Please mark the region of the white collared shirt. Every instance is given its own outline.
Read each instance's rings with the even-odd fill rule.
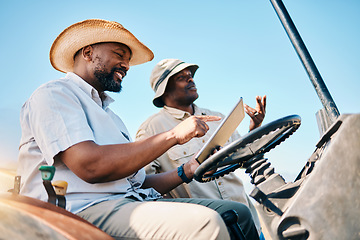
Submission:
[[[105,93],[101,97],[94,88],[74,73],[67,73],[66,77],[57,80],[51,81],[39,87],[22,107],[20,118],[22,133],[19,151],[19,162],[18,173],[21,177],[21,194],[47,201],[47,194],[42,184],[41,174],[38,168],[42,165],[53,165],[57,168],[53,181],[58,180],[68,181],[68,186],[66,198],[67,202],[67,210],[76,213],[91,205],[104,200],[132,195],[140,199],[153,199],[161,196],[153,189],[140,189],[145,177],[145,171],[142,169],[131,176],[115,181],[105,183],[89,184],[78,177],[73,173],[61,162],[54,162],[54,156],[75,144],[85,141],[93,141],[99,145],[127,143],[131,141],[129,132],[120,118],[110,110],[109,105],[114,100]]]

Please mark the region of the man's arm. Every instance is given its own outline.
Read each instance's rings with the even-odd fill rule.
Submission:
[[[93,183],[107,182],[117,180],[128,176],[134,173],[161,155],[176,144],[184,144],[194,137],[203,137],[208,130],[207,121],[217,121],[221,118],[214,116],[192,116],[181,123],[171,130],[140,141],[125,144],[103,145],[99,145],[91,141],[85,141],[74,145],[55,156],[55,160],[61,160],[69,169],[86,182]],[[163,176],[162,180],[169,179],[168,183],[162,183],[169,186],[178,185],[181,183],[180,177],[175,181],[177,175],[171,173]],[[148,182],[157,184],[157,181],[150,181]],[[190,167],[186,171],[192,171]]]
[[[177,169],[177,168],[173,169],[173,170],[162,173],[146,175],[146,177],[145,181],[142,186],[142,188],[147,188],[152,187],[156,189],[159,193],[164,194],[170,192],[170,191],[178,186],[183,183],[182,179],[178,176]],[[192,159],[185,163],[183,167],[184,168],[184,172],[186,176],[188,179],[192,179],[196,169],[198,168],[199,164],[193,157]]]
[[[160,120],[159,124],[155,126],[150,126],[150,124],[149,119],[153,118],[149,118],[139,126],[135,136],[135,141],[137,141],[145,139],[160,133],[165,132],[174,127],[164,127],[168,124],[164,124],[164,121]],[[160,159],[167,155],[166,154],[165,152],[163,155],[158,158],[157,158],[148,164],[144,167],[145,169],[146,174],[154,174],[166,171],[171,169],[163,169],[162,163],[161,163]]]

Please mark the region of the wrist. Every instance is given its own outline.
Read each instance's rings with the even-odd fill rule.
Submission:
[[[190,175],[188,169],[184,167],[185,165],[186,164],[182,164],[182,165],[178,167],[177,171],[178,175],[182,180],[182,181],[186,183],[190,183],[191,182],[193,177],[191,175],[190,179],[188,176]]]
[[[173,146],[177,144],[179,144],[179,142],[176,136],[176,133],[172,130],[170,130],[165,133],[166,135],[165,139],[167,143],[171,143],[172,147]]]

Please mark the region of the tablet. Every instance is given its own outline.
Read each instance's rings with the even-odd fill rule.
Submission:
[[[209,140],[205,144],[197,154],[195,158],[200,164],[207,159],[212,152],[216,147],[223,146],[231,136],[245,116],[243,103],[243,99],[240,98],[229,114],[221,123]]]

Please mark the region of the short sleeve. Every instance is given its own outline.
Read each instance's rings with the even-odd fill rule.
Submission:
[[[60,152],[65,150],[71,146],[77,143],[88,140],[94,140],[94,137],[90,127],[87,123],[86,115],[78,98],[71,90],[63,86],[51,85],[37,90],[32,96],[25,107],[27,107],[26,111],[28,114],[28,123],[35,140],[37,143],[48,164],[53,164],[53,157]]]

